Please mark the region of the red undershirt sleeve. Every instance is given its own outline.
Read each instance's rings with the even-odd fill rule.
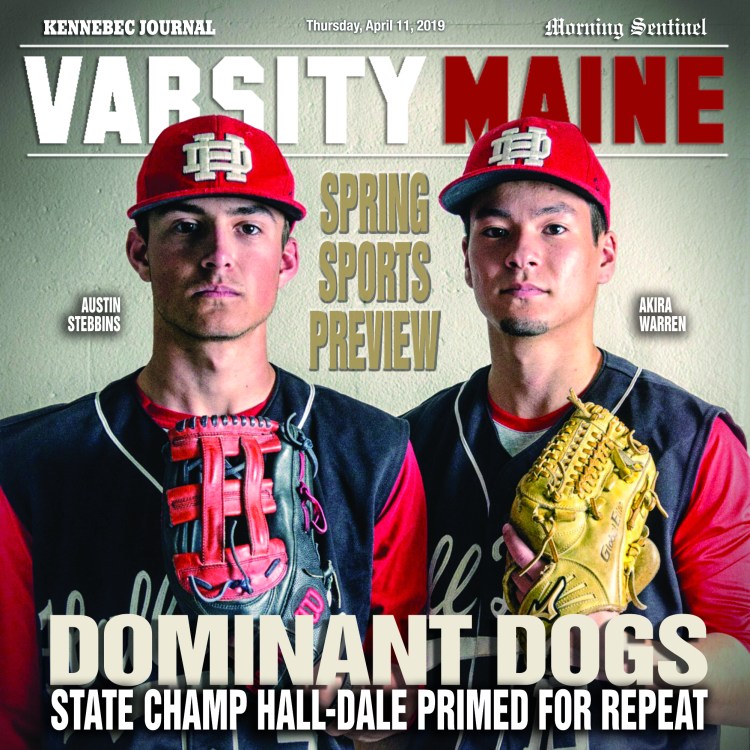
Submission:
[[[408,615],[425,613],[427,598],[427,536],[425,495],[421,476],[412,447],[409,442],[402,467],[388,499],[375,524],[373,550],[373,573],[371,603],[372,615],[385,614],[394,616],[403,636],[407,633]],[[369,651],[371,633],[369,628],[364,648]]]
[[[33,582],[30,535],[21,524],[4,493],[0,490],[0,568],[3,572],[3,582],[0,588],[0,643],[3,647],[0,662],[0,736],[4,750],[29,750],[40,746],[40,695],[35,606],[33,594]]]
[[[709,632],[721,632],[737,638],[750,650],[750,457],[738,438],[720,417],[713,424],[697,474],[692,496],[685,516],[675,531],[673,550],[675,568],[688,611],[702,618]]]

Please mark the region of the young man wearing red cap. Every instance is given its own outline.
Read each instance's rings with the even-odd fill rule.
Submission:
[[[135,729],[124,733],[51,730],[49,712],[48,622],[50,614],[84,614],[99,622],[129,612],[151,619],[175,612],[176,605],[165,577],[160,528],[161,484],[165,431],[190,415],[218,414],[261,415],[281,423],[292,417],[313,443],[319,466],[313,490],[327,519],[329,531],[318,537],[322,559],[333,563],[342,611],[355,616],[363,637],[372,613],[392,614],[400,622],[423,609],[426,598],[424,492],[404,422],[326,388],[318,388],[268,363],[265,326],[279,291],[298,271],[298,246],[289,231],[306,213],[294,196],[294,176],[273,140],[261,131],[226,116],[206,116],[168,127],[157,139],[139,174],[136,203],[127,214],[137,222],[127,239],[127,258],[140,277],[151,285],[154,317],[153,355],[144,368],[78,401],[5,420],[0,426],[0,548],[4,574],[0,595],[0,630],[3,646],[0,686],[0,735],[4,748],[206,748],[263,747],[292,738],[253,734],[250,719],[235,732],[149,732],[135,711]],[[325,735],[316,742],[335,746],[340,741]]]
[[[534,558],[507,523],[517,484],[572,411],[568,390],[611,411],[619,406],[618,416],[650,449],[659,472],[657,491],[668,516],[649,515],[650,536],[661,552],[662,564],[656,577],[640,596],[647,608],[643,613],[657,626],[668,615],[689,611],[704,619],[709,635],[697,645],[708,656],[709,722],[746,723],[745,700],[750,673],[750,465],[743,434],[723,409],[706,403],[669,382],[595,346],[592,327],[598,286],[612,278],[617,254],[617,240],[610,228],[609,180],[588,143],[574,125],[537,118],[526,118],[497,127],[475,142],[463,174],[440,193],[442,207],[462,218],[466,232],[463,242],[465,279],[487,321],[491,363],[464,383],[442,391],[407,414],[428,497],[428,549],[432,571],[430,611],[441,614],[471,614],[476,632],[462,636],[462,686],[484,687],[495,684],[495,618],[508,612],[502,589],[506,545],[521,566]],[[546,748],[716,747],[718,733],[714,727],[702,732],[591,733],[588,740],[557,730]],[[481,745],[506,748],[541,746],[541,735],[482,733]],[[455,507],[461,498],[460,521]]]

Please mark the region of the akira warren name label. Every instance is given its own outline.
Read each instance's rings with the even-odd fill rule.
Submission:
[[[642,296],[639,300],[638,312],[639,330],[643,333],[683,333],[687,331],[687,315],[673,314],[671,296]]]

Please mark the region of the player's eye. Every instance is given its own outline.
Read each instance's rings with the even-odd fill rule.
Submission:
[[[498,239],[507,237],[509,235],[509,231],[506,227],[493,226],[489,226],[481,230],[481,235],[491,239]]]
[[[192,234],[197,232],[199,228],[198,222],[187,220],[178,220],[172,226],[172,230],[178,234]]]
[[[544,233],[555,236],[564,234],[568,230],[565,226],[555,223],[544,226]]]
[[[261,232],[260,228],[255,224],[249,223],[245,223],[240,226],[240,230],[243,234],[250,235],[255,235]]]

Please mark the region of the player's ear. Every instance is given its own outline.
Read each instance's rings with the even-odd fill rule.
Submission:
[[[617,252],[617,239],[615,234],[610,229],[603,234],[598,243],[600,255],[600,262],[598,283],[603,284],[608,282],[614,274],[616,264]]]
[[[297,240],[293,237],[289,237],[282,251],[280,265],[279,284],[279,288],[285,286],[296,274],[299,268],[299,256]]]
[[[148,248],[145,241],[136,227],[132,227],[129,231],[126,242],[126,252],[128,260],[141,279],[148,282],[151,280],[151,275],[148,257]]]
[[[473,282],[471,274],[471,270],[469,262],[468,253],[468,237],[464,236],[462,243],[462,249],[464,257],[464,271],[465,281],[467,285],[471,288],[473,288]]]

